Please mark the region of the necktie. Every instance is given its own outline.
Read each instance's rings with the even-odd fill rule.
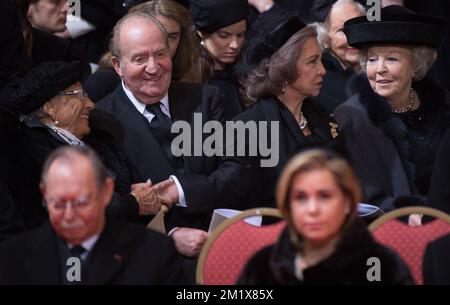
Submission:
[[[86,249],[80,245],[76,246],[71,249],[70,250],[71,254],[73,257],[77,257],[81,259],[81,255],[86,252]]]
[[[146,109],[155,115],[150,124],[155,135],[162,140],[166,141],[171,142],[172,139],[171,130],[172,121],[167,115],[162,112],[161,107],[161,103],[160,102],[149,105],[146,105]]]
[[[146,109],[151,112],[155,116],[150,123],[152,129],[152,133],[157,137],[167,157],[170,161],[178,173],[182,173],[184,170],[184,163],[183,159],[179,157],[175,157],[172,153],[171,149],[171,145],[173,138],[171,131],[172,121],[167,115],[162,112],[161,107],[161,103],[159,102],[154,104],[146,106]]]

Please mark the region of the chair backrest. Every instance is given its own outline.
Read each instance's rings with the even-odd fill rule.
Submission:
[[[281,214],[278,209],[268,208],[258,208],[245,211],[232,218],[225,221],[211,234],[204,246],[198,260],[196,274],[196,281],[198,284],[215,285],[231,285],[235,284],[241,271],[251,256],[264,247],[269,245],[275,243],[282,230],[285,226],[285,220],[279,221],[273,224],[265,225],[260,227],[249,224],[244,221],[246,218],[256,216],[268,216],[282,218]]]
[[[403,260],[408,266],[416,283],[423,284],[422,264],[425,250],[428,243],[444,235],[450,233],[450,215],[435,209],[424,207],[406,207],[387,213],[370,224],[369,229],[372,233],[375,239],[382,244],[394,250]],[[435,219],[421,226],[411,226],[397,219],[402,216],[407,216],[411,214],[421,214],[434,217]]]

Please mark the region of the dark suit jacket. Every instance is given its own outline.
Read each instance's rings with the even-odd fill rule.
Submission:
[[[449,154],[450,150],[450,128],[444,135],[442,140],[437,154],[430,185],[429,200],[428,202],[431,207],[445,212],[448,214],[450,214],[450,164]]]
[[[31,68],[31,62],[26,54],[25,46],[22,35],[20,24],[17,17],[17,13],[15,7],[15,1],[11,0],[0,1],[0,88],[7,82],[17,76],[23,74]]]
[[[55,35],[35,28],[31,28],[33,39],[32,53],[31,55],[34,67],[44,62],[53,61],[62,61],[68,63],[78,61],[82,64],[83,79],[88,77],[91,73],[91,69],[85,55],[83,49],[79,46],[65,39],[59,37]]]
[[[163,235],[136,225],[120,223],[108,223],[94,247],[89,254],[87,261],[88,268],[86,284],[128,284],[139,285],[187,283],[181,263],[181,258],[178,254],[171,239]],[[62,273],[56,235],[49,223],[37,229],[16,237],[0,245],[0,284],[62,284]]]
[[[155,184],[169,178],[170,175],[176,175],[182,185],[189,208],[172,207],[166,218],[168,227],[179,226],[196,227],[206,229],[209,224],[209,216],[203,213],[210,213],[217,194],[221,194],[226,183],[221,181],[220,173],[212,177],[206,177],[215,170],[218,165],[217,157],[193,156],[184,157],[186,175],[179,175],[155,136],[146,118],[140,114],[128,98],[120,84],[115,91],[97,103],[96,107],[115,115],[124,127],[124,144],[123,148],[127,156],[132,162],[144,180],[148,178]],[[172,121],[184,120],[192,125],[194,112],[202,114],[203,123],[210,120],[223,121],[223,108],[217,88],[195,84],[179,83],[172,83],[169,92],[169,105]]]
[[[449,260],[450,254],[450,234],[449,234],[428,244],[424,255],[423,268],[424,284],[433,284],[450,285],[450,264]]]

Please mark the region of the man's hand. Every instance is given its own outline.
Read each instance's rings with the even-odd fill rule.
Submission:
[[[184,227],[180,227],[175,230],[171,236],[174,239],[176,248],[177,248],[178,252],[185,256],[190,257],[198,257],[200,253],[202,248],[208,237],[208,233],[202,230]]]
[[[145,183],[132,184],[132,190],[131,194],[135,197],[139,205],[139,215],[156,215],[159,211],[161,207],[161,203],[157,196],[157,193],[153,190],[151,181],[148,181]]]
[[[179,202],[179,195],[178,190],[175,183],[172,179],[168,179],[166,180],[161,182],[157,184],[153,187],[157,193],[158,194],[158,198],[162,204],[168,207],[168,208],[172,207],[172,205]]]

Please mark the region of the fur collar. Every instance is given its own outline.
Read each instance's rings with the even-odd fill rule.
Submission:
[[[348,281],[351,276],[352,271],[359,266],[358,262],[370,256],[376,246],[374,239],[360,219],[356,219],[351,226],[344,231],[334,253],[316,265],[308,268],[303,271],[308,283],[322,283],[326,282],[333,283],[344,283]],[[270,268],[278,282],[287,284],[297,282],[294,272],[295,268],[294,263],[296,250],[291,242],[287,227],[282,233],[271,254],[270,263]]]
[[[380,96],[373,91],[366,76],[361,73],[354,76],[349,82],[346,93],[350,96],[358,94],[358,100],[367,110],[369,118],[373,124],[382,129],[387,136],[393,141],[401,159],[409,180],[411,190],[416,194],[416,189],[414,185],[415,177],[415,170],[414,166],[410,160],[410,146],[408,140],[409,135],[407,126],[398,116],[394,115],[386,98]],[[430,79],[425,78],[424,80],[413,83],[413,87],[420,97],[425,114],[435,117],[437,122],[441,122],[443,130],[447,129],[450,121],[450,99],[449,94]]]

